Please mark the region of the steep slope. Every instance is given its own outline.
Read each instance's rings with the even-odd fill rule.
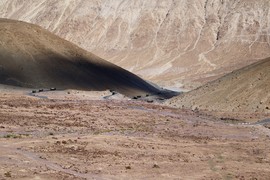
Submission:
[[[167,103],[173,106],[213,110],[220,111],[224,111],[249,112],[266,112],[270,113],[270,58],[267,58],[258,62],[241,69],[233,72],[219,79],[205,85],[197,89],[182,95],[174,98]]]
[[[148,93],[155,94],[159,93],[159,90],[135,75],[94,55],[80,48],[75,45],[56,36],[38,26],[18,21],[4,19],[0,19],[0,83],[10,85],[35,88],[46,88],[55,87],[59,89],[66,89],[101,90],[112,89],[129,96]]]
[[[141,0],[51,0],[1,0],[0,5],[0,17],[22,20],[40,25],[50,31],[109,61],[156,82],[178,86],[190,84],[196,86],[259,60],[270,56],[269,46],[270,0],[178,0],[153,0],[149,1]]]

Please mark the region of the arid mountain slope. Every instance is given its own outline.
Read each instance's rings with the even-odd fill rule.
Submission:
[[[197,89],[170,100],[168,104],[178,107],[182,107],[203,109],[219,111],[240,112],[266,112],[270,113],[270,58],[268,58],[258,62],[241,69],[233,72],[219,79],[205,85]]]
[[[191,81],[193,86],[196,86],[256,61],[270,56],[269,40],[270,12],[270,0],[264,0],[158,0],[149,1],[141,0],[52,0],[1,0],[0,5],[0,17],[17,19],[37,24],[62,37],[120,66],[137,73],[143,77],[162,83],[174,85],[180,87],[182,82],[187,85]]]
[[[53,87],[63,89],[67,88],[89,90],[103,90],[110,89],[118,91],[123,94],[131,96],[141,94],[150,93],[155,94],[159,92],[159,90],[135,75],[94,55],[59,37],[45,30],[38,26],[18,21],[4,19],[0,19],[0,83],[5,84],[25,87],[38,88],[48,88]]]

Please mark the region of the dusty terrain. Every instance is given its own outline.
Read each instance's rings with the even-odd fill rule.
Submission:
[[[216,80],[212,82],[206,84],[199,88],[169,100],[166,104],[170,106],[204,110],[229,112],[229,114],[234,113],[244,112],[255,113],[263,113],[270,114],[270,70],[270,58],[268,58],[228,74],[223,77]],[[234,114],[235,118],[238,116]]]
[[[2,0],[0,4],[0,16],[34,23],[38,25],[4,19],[0,19],[0,83],[5,85],[0,85],[0,179],[170,179],[257,179],[268,180],[270,176],[270,112],[269,59],[259,61],[260,58],[270,57],[269,48],[270,0],[207,0],[197,1],[183,0],[153,1],[131,0],[127,1],[109,0],[52,0],[48,1]],[[174,89],[183,88],[193,88],[212,80],[217,79],[201,87],[161,104],[175,93],[163,89],[121,68],[121,66],[144,77]],[[217,78],[240,67],[246,67],[220,78]],[[55,35],[60,36],[75,43],[73,44]],[[102,58],[108,59],[119,66],[106,61]],[[87,52],[82,47],[100,56]],[[8,85],[21,86],[25,88],[13,87]]]
[[[145,81],[139,77],[111,63],[106,61],[99,57],[92,54],[36,25],[18,21],[0,18],[0,83],[10,85],[34,88],[42,88],[51,89],[49,88],[64,89],[95,90],[97,91],[114,90],[130,97],[137,96],[155,95],[166,96],[171,96],[169,91],[165,91]]]
[[[187,86],[195,87],[260,59],[270,56],[269,46],[270,0],[153,0],[149,1],[141,0],[52,0],[0,0],[0,17],[22,20],[40,25],[46,29],[64,38],[97,55],[137,74],[144,78],[161,84],[165,84],[176,87]]]
[[[122,100],[106,100],[102,98],[106,93],[79,92],[75,91],[44,92],[37,94],[37,97],[29,96],[30,89],[20,89],[3,86],[0,95],[0,179],[266,179],[270,177],[270,131],[265,124],[245,124],[241,121],[220,120],[214,116],[188,110],[173,109],[155,104],[144,103],[140,101]],[[93,94],[97,98],[90,98]]]

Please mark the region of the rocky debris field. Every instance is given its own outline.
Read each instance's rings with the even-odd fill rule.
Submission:
[[[261,124],[253,125],[217,118],[212,115],[189,110],[175,109],[151,103],[145,103],[140,101],[122,100],[86,100],[86,98],[75,98],[63,91],[65,95],[54,98],[49,94],[48,99],[29,96],[14,92],[3,91],[0,96],[0,179],[268,179],[270,175],[270,144],[270,128]]]

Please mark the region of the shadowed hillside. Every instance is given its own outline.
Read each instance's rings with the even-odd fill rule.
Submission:
[[[173,98],[168,104],[178,107],[183,107],[213,110],[221,111],[225,111],[254,112],[270,112],[270,58],[267,58],[256,63],[241,69],[233,72],[219,79],[209,83],[199,88],[178,97]]]
[[[218,78],[232,71],[246,66],[265,58],[270,57],[270,35],[269,30],[270,18],[270,0],[264,0],[153,0],[149,1],[141,0],[64,0],[1,0],[0,5],[0,17],[19,20],[39,25],[49,31],[119,66],[159,84],[173,87],[193,89]]]
[[[148,93],[153,94],[160,94],[159,89],[151,85],[135,75],[94,55],[80,48],[75,45],[56,36],[38,26],[22,22],[4,19],[0,19],[0,83],[10,85],[33,88],[47,88],[54,87],[60,89],[102,90],[112,89],[128,96],[141,95]]]

